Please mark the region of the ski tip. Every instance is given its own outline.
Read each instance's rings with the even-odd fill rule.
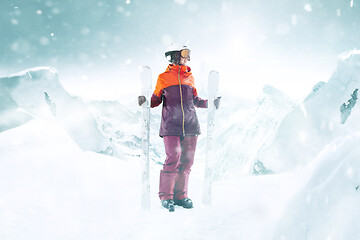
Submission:
[[[151,89],[152,73],[150,67],[146,66],[143,66],[141,70],[140,77],[141,75],[141,81],[143,82],[143,86],[146,86],[146,90],[149,86]]]

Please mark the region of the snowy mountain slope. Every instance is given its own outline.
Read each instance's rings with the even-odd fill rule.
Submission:
[[[256,161],[256,157],[259,149],[270,141],[280,122],[287,113],[293,109],[294,105],[291,99],[278,90],[266,84],[263,89],[263,93],[259,96],[257,104],[254,109],[248,112],[248,116],[223,130],[216,138],[216,142],[219,146],[223,146],[218,148],[216,159],[214,165],[214,173],[218,178],[226,176],[228,177],[245,175],[254,172],[254,165]],[[256,171],[264,171],[264,169],[257,168]]]
[[[56,70],[48,67],[43,67],[26,70],[18,74],[8,77],[0,79],[1,87],[7,91],[7,97],[11,95],[11,100],[17,104],[22,109],[34,117],[50,120],[56,120],[81,147],[83,150],[92,150],[97,152],[104,151],[110,144],[101,134],[98,129],[94,119],[81,102],[77,101],[67,93],[60,83]],[[7,111],[7,106],[1,106]],[[10,106],[11,109],[15,108]]]
[[[360,224],[358,220],[360,217],[360,208],[359,204],[360,196],[360,150],[359,146],[360,142],[360,132],[336,139],[326,146],[314,160],[307,170],[311,174],[311,178],[305,186],[289,203],[280,222],[274,239],[340,239],[353,240],[360,239]]]
[[[0,239],[18,240],[57,239],[68,239],[72,240],[83,239],[168,239],[170,235],[174,240],[187,239],[246,239],[263,240],[272,239],[273,233],[284,206],[302,184],[297,175],[267,175],[259,177],[246,177],[233,182],[219,182],[214,185],[213,207],[202,206],[201,202],[203,179],[203,166],[200,162],[195,163],[190,182],[190,193],[196,208],[189,210],[177,207],[175,213],[171,213],[161,208],[157,195],[160,165],[151,163],[151,194],[152,208],[148,212],[140,209],[141,174],[140,157],[134,157],[128,161],[92,152],[84,152],[59,125],[36,119],[19,127],[0,133]]]
[[[260,161],[268,168],[276,172],[284,171],[296,168],[297,166],[305,164],[313,159],[323,147],[337,137],[343,136],[359,130],[360,112],[357,104],[351,109],[351,113],[344,124],[341,123],[343,117],[340,111],[341,106],[349,101],[356,90],[360,88],[360,51],[351,51],[339,58],[338,63],[338,67],[326,85],[320,84],[315,90],[302,104],[298,106],[286,116],[279,126],[275,139],[268,148],[261,149],[258,156]]]

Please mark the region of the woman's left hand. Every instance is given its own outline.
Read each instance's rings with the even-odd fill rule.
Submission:
[[[215,108],[218,109],[220,105],[220,103],[221,97],[217,97],[214,101]]]

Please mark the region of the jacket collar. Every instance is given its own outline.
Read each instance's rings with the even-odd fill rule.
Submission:
[[[180,71],[181,73],[186,72],[191,72],[191,68],[188,66],[183,65],[179,65],[169,64],[167,68],[167,71],[179,71],[179,67],[180,69]]]

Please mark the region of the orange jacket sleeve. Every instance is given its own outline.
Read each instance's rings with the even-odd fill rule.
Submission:
[[[159,75],[154,92],[151,98],[151,108],[153,108],[161,104],[162,102],[162,93],[164,86],[164,82],[163,80]]]

